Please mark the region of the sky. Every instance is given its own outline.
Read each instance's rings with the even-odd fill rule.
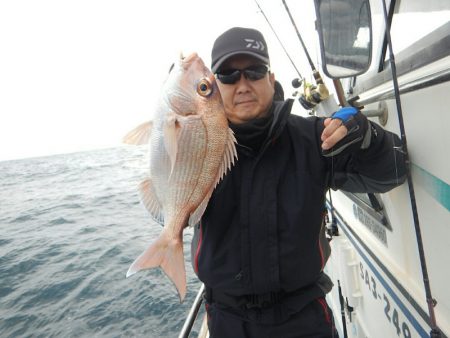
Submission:
[[[139,124],[148,120],[157,101],[161,86],[173,61],[182,53],[197,52],[208,66],[210,62],[210,50],[216,37],[232,26],[253,27],[262,31],[268,43],[271,65],[276,77],[283,85],[287,97],[294,90],[289,83],[298,76],[254,0],[229,0],[191,1],[169,0],[162,1],[124,0],[6,0],[0,3],[0,161],[118,146],[124,134]],[[308,78],[310,74],[303,51],[281,0],[259,0],[258,2],[302,74]],[[317,37],[314,28],[313,0],[286,1],[315,61]]]

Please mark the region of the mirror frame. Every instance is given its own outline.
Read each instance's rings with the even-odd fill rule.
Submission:
[[[319,7],[320,3],[324,0],[314,0],[316,15],[316,29],[319,36],[320,50],[322,62],[322,68],[324,72],[329,78],[336,79],[346,78],[353,77],[360,75],[366,72],[370,67],[372,60],[373,37],[372,26],[371,9],[369,0],[362,0],[361,2],[367,4],[368,10],[369,38],[369,42],[368,49],[369,49],[368,56],[368,61],[365,67],[360,70],[356,70],[348,75],[332,75],[328,68],[331,65],[327,63],[325,52],[325,42],[323,36],[323,31],[322,20]],[[328,0],[332,2],[336,0]]]

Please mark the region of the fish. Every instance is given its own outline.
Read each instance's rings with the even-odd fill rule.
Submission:
[[[215,77],[196,52],[184,58],[182,56],[174,65],[162,87],[161,93],[152,120],[142,124],[124,136],[124,142],[130,144],[149,144],[149,176],[138,186],[141,200],[153,219],[164,225],[158,238],[130,265],[126,278],[141,270],[160,267],[174,284],[178,292],[181,303],[186,296],[186,274],[183,247],[183,230],[198,223],[204,213],[212,193],[216,186],[237,161],[236,140],[233,132],[229,127],[219,89]]]

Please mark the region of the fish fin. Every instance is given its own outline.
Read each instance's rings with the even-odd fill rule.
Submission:
[[[146,122],[141,124],[126,134],[123,138],[123,143],[133,145],[138,145],[147,144],[149,141],[151,133],[152,127],[152,121],[148,121]]]
[[[159,200],[156,195],[156,193],[154,189],[153,184],[150,178],[148,178],[140,183],[139,188],[140,197],[142,202],[146,208],[150,213],[153,219],[157,222],[162,225],[164,224],[164,219],[162,206]]]
[[[211,189],[211,190],[193,213],[191,213],[188,223],[190,227],[195,226],[199,222],[205,211],[212,193],[213,189]]]
[[[223,177],[226,173],[227,171],[231,169],[232,165],[234,165],[236,158],[237,160],[236,142],[237,142],[233,132],[230,128],[228,129],[229,135],[228,133],[228,138],[223,157],[221,165],[219,169],[219,173],[216,179],[214,186],[215,187]]]
[[[215,187],[222,178],[235,162],[235,160],[237,157],[237,153],[235,145],[236,141],[233,130],[229,129],[229,134],[228,141],[226,145],[222,162],[220,166],[218,174],[215,180],[215,183],[202,202],[197,208],[191,215],[189,219],[189,226],[193,226],[199,222],[205,211],[212,193]]]
[[[178,136],[180,132],[180,125],[175,116],[168,118],[163,128],[164,138],[164,145],[170,159],[171,164],[170,177],[173,171],[176,161],[177,154],[178,150]]]
[[[141,270],[153,268],[160,266],[173,283],[177,289],[181,303],[184,299],[186,294],[186,273],[185,268],[182,237],[174,239],[170,239],[165,231],[162,231],[160,235],[155,242],[150,245],[132,264],[127,272],[126,277],[129,277]]]

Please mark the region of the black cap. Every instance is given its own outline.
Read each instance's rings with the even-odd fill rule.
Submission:
[[[240,54],[245,54],[253,56],[261,60],[264,64],[269,65],[269,58],[267,45],[263,36],[259,31],[249,28],[235,27],[226,31],[215,40],[211,55],[211,69],[214,74],[229,57]]]

